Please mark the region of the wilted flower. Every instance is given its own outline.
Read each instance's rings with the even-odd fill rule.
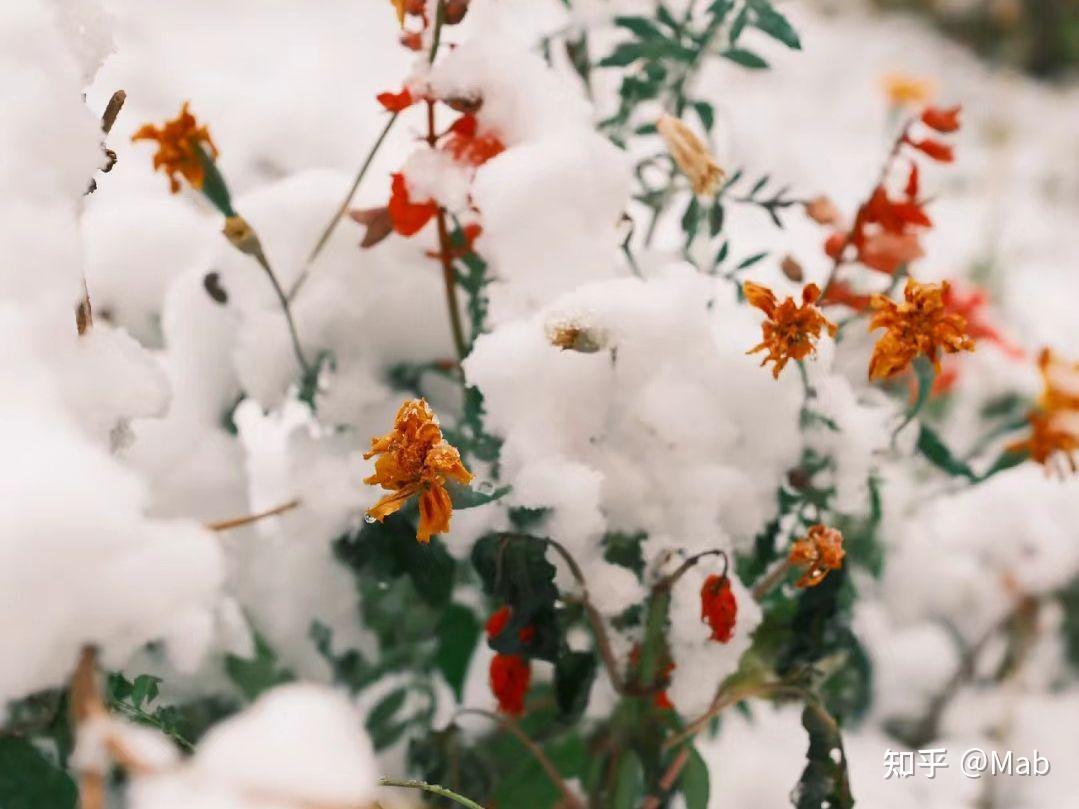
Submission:
[[[820,524],[816,524],[810,527],[806,535],[792,543],[788,557],[789,564],[796,567],[804,568],[804,572],[795,585],[799,588],[813,587],[820,584],[831,570],[837,570],[841,567],[845,554],[842,533],[836,529]]]
[[[950,108],[940,108],[931,106],[926,108],[921,117],[922,123],[938,132],[947,133],[956,132],[960,127],[959,116],[962,107],[958,106]]]
[[[869,325],[869,331],[882,328],[887,330],[875,345],[869,366],[869,377],[874,380],[888,378],[905,370],[918,355],[925,355],[932,363],[939,374],[941,353],[955,353],[962,350],[973,351],[974,343],[967,333],[965,319],[961,316],[948,310],[944,303],[943,297],[949,285],[946,281],[939,284],[921,284],[909,278],[904,291],[904,302],[897,304],[886,296],[878,294],[872,297],[870,305],[876,312]]]
[[[729,578],[725,575],[712,574],[708,576],[701,588],[701,618],[711,629],[710,639],[722,643],[730,642],[736,621],[737,603],[731,588]]]
[[[583,353],[596,353],[608,345],[608,336],[602,329],[582,323],[563,319],[549,321],[545,325],[545,336],[550,344],[564,351],[568,350]]]
[[[474,114],[465,114],[455,121],[450,127],[448,136],[441,146],[458,161],[473,166],[481,165],[505,150],[505,146],[500,139],[489,133],[480,134],[478,121]]]
[[[1079,463],[1075,457],[1079,450],[1079,364],[1067,362],[1054,355],[1048,348],[1040,353],[1038,363],[1043,381],[1043,390],[1037,406],[1028,416],[1031,433],[1025,440],[1011,444],[1007,449],[1012,452],[1022,452],[1051,472],[1056,472],[1062,476],[1067,468],[1074,474],[1079,470]]]
[[[448,479],[467,486],[473,475],[464,467],[458,450],[444,440],[436,417],[423,398],[404,401],[398,412],[391,432],[380,438],[373,438],[371,448],[364,456],[366,460],[377,455],[374,474],[363,482],[392,491],[366,512],[369,516],[379,521],[401,509],[412,496],[418,494],[420,518],[417,531],[417,540],[427,543],[431,536],[449,530],[453,504],[445,485]]]
[[[200,126],[194,116],[189,111],[189,102],[185,101],[178,116],[160,127],[146,123],[133,134],[132,141],[151,140],[158,142],[158,150],[153,159],[154,170],[162,169],[168,176],[172,193],[178,193],[181,186],[176,175],[181,175],[194,189],[202,189],[205,179],[205,169],[201,151],[211,160],[216,159],[219,153],[205,125]]]
[[[524,713],[524,700],[529,688],[531,676],[530,662],[521,655],[496,653],[492,658],[489,667],[489,683],[492,694],[497,698],[499,711],[512,716],[518,716]]]
[[[694,192],[699,195],[709,195],[714,194],[725,175],[704,144],[680,119],[664,114],[657,122],[656,127],[663,139],[669,152],[681,171],[687,176]]]
[[[799,361],[813,354],[823,328],[832,336],[836,334],[837,326],[827,320],[815,303],[820,296],[820,289],[814,284],[809,284],[803,289],[801,307],[790,296],[780,305],[771,289],[748,281],[743,284],[743,291],[748,302],[763,312],[767,318],[762,324],[763,341],[746,353],[769,352],[760,365],[774,362],[773,375],[775,379],[790,360]]]
[[[780,267],[785,277],[794,282],[801,283],[804,279],[804,272],[801,264],[792,256],[788,254],[784,256],[781,262]]]

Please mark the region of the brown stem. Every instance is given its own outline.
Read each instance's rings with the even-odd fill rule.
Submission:
[[[729,565],[729,561],[725,551],[718,549],[714,549],[696,554],[686,559],[677,569],[656,585],[659,588],[671,589],[687,571],[698,564],[701,559],[711,556],[722,556],[724,564],[723,576],[726,576]]]
[[[599,653],[612,685],[616,692],[623,695],[626,693],[626,686],[621,676],[618,663],[611,646],[602,617],[591,602],[588,593],[586,582],[582,571],[576,561],[564,546],[555,540],[547,539],[547,543],[563,558],[581,590],[580,601],[584,609],[595,638]]]
[[[563,800],[561,805],[567,809],[584,809],[584,805],[568,786],[557,769],[544,752],[540,746],[529,737],[515,720],[510,717],[497,714],[485,710],[472,708],[464,708],[457,711],[457,715],[475,715],[482,716],[497,723],[517,739],[531,754],[552,783],[560,792]]]
[[[781,682],[751,682],[740,687],[728,688],[721,686],[708,709],[700,716],[689,723],[678,733],[663,742],[662,748],[669,749],[689,740],[707,726],[712,720],[728,707],[750,697],[768,695],[780,695],[801,696],[805,694],[804,690]]]
[[[789,559],[785,559],[778,564],[755,585],[752,590],[752,596],[756,601],[760,601],[775,587],[783,581],[792,567],[792,565]]]
[[[205,526],[210,531],[221,532],[248,525],[270,517],[276,516],[296,508],[301,505],[301,499],[294,499],[265,511],[231,519],[210,523]]]
[[[456,290],[457,278],[453,260],[445,209],[439,204],[437,215],[438,252],[441,263],[446,297],[455,348],[459,360],[463,360],[468,350],[464,335],[461,315]],[[427,120],[428,130],[426,141],[431,148],[436,148],[438,136],[435,124],[435,102],[427,99]]]
[[[897,137],[883,163],[876,182],[870,192],[869,196],[862,203],[857,210],[853,225],[846,235],[843,243],[837,253],[822,289],[820,297],[822,301],[834,281],[839,268],[844,264],[844,256],[848,248],[852,244],[854,236],[860,229],[865,216],[868,204],[877,188],[881,186],[887,178],[913,123],[913,119],[906,122]]]
[[[679,752],[661,777],[658,783],[658,794],[647,796],[641,805],[641,809],[658,809],[664,795],[670,791],[688,760],[691,747],[687,744]]]

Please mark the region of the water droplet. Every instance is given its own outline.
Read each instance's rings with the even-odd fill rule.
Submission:
[[[372,524],[376,522],[376,519],[368,513],[365,513],[363,518],[365,523]]]

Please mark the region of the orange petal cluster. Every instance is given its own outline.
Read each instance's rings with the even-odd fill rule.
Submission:
[[[364,456],[366,460],[378,455],[374,474],[365,479],[365,483],[379,486],[391,492],[367,511],[368,515],[380,522],[401,509],[412,496],[418,495],[420,516],[416,538],[425,544],[432,536],[449,530],[453,506],[446,484],[449,479],[466,486],[473,478],[463,464],[458,450],[444,440],[436,416],[423,398],[405,401],[399,409],[392,431],[379,438],[372,438],[371,449]]]
[[[821,311],[815,304],[820,296],[820,289],[813,283],[803,288],[801,305],[796,304],[790,296],[780,304],[771,290],[761,285],[748,281],[743,284],[744,295],[750,304],[764,313],[767,319],[762,323],[763,341],[746,353],[768,352],[760,365],[774,362],[773,377],[778,378],[781,371],[790,360],[799,361],[815,353],[817,342],[823,329],[833,337],[837,329],[836,325],[825,318]]]
[[[1031,459],[1045,467],[1048,472],[1063,476],[1068,469],[1073,474],[1079,471],[1079,369],[1079,363],[1068,362],[1056,356],[1048,349],[1043,349],[1038,362],[1043,381],[1043,392],[1037,405],[1027,417],[1031,432],[1028,437],[1007,447],[1009,451],[1026,453]]]
[[[801,588],[813,587],[821,583],[831,570],[838,570],[842,565],[845,556],[842,533],[836,529],[820,524],[816,524],[810,527],[806,535],[792,543],[787,560],[792,566],[804,568],[803,574],[796,583],[796,587]]]
[[[157,141],[158,147],[153,160],[154,170],[162,170],[168,175],[171,192],[177,194],[182,186],[176,176],[182,176],[194,189],[202,189],[205,179],[205,169],[199,153],[203,149],[211,159],[217,159],[218,151],[205,125],[199,125],[196,118],[189,110],[189,102],[185,101],[178,116],[159,127],[152,124],[145,124],[133,134],[132,141],[148,140]]]
[[[701,588],[701,618],[711,629],[710,639],[725,644],[731,640],[737,616],[737,603],[731,588],[729,578],[725,575],[712,574],[707,577]]]
[[[892,377],[907,369],[917,356],[925,355],[940,373],[940,354],[974,350],[974,344],[967,332],[965,318],[946,308],[944,296],[949,286],[946,281],[939,284],[922,284],[909,278],[904,291],[904,301],[898,304],[882,294],[872,296],[870,304],[875,313],[869,325],[869,330],[886,329],[875,345],[869,364],[869,379],[876,380]]]

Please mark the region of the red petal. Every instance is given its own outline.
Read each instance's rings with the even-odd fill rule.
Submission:
[[[946,133],[955,132],[960,128],[959,115],[962,107],[958,106],[945,109],[934,107],[928,107],[924,112],[921,118],[922,122],[931,128],[939,132]]]
[[[398,93],[384,92],[377,95],[376,97],[379,103],[388,111],[394,113],[398,113],[406,109],[415,102],[408,88],[405,88]]]

